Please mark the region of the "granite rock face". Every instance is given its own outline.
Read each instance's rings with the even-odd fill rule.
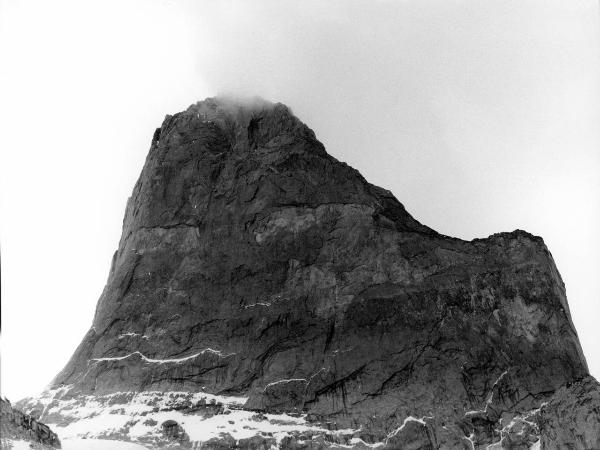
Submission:
[[[569,311],[563,283],[543,239],[518,230],[468,242],[440,234],[416,221],[390,192],[367,182],[356,170],[330,156],[311,130],[281,104],[208,99],[167,118],[155,133],[145,165],[126,208],[122,236],[92,326],[66,367],[52,382],[54,401],[109,396],[117,392],[191,392],[244,398],[243,411],[305,417],[320,430],[350,430],[340,442],[345,445],[385,445],[391,448],[478,448],[500,442],[509,432],[501,426],[512,418],[527,417],[564,385],[582,380],[589,374]],[[293,448],[318,448],[314,432],[307,437],[290,434],[276,444]],[[539,428],[526,433],[535,442]],[[578,409],[576,400],[563,408]],[[543,426],[555,430],[551,418]]]

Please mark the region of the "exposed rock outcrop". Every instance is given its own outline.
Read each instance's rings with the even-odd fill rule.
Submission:
[[[504,423],[511,418],[528,416],[563,386],[583,379],[589,374],[569,312],[563,283],[543,239],[518,230],[468,242],[444,236],[416,221],[390,192],[368,183],[356,170],[328,155],[312,131],[283,106],[258,100],[246,103],[208,98],[173,116],[168,116],[154,135],[148,157],[126,209],[122,236],[91,328],[46,397],[55,406],[56,424],[70,414],[60,407],[87,398],[103,399],[117,392],[203,392],[245,400],[225,403],[220,415],[227,411],[241,419],[249,410],[280,416],[257,421],[256,440],[275,438],[278,445],[289,448],[319,448],[334,443],[353,446],[377,445],[392,448],[477,448],[501,442]],[[222,430],[237,442],[252,437],[242,432],[234,422]],[[272,422],[289,420],[301,420],[280,433]],[[30,409],[40,408],[33,399],[25,404]],[[204,439],[186,430],[192,442]],[[537,440],[538,428],[527,433]],[[186,405],[185,414],[195,413]]]
[[[542,448],[550,450],[570,448],[600,449],[600,384],[593,377],[586,377],[581,381],[562,387],[541,410],[540,416],[541,440]]]
[[[191,448],[189,437],[183,428],[175,421],[170,419],[165,421],[161,424],[162,433],[166,440],[178,444],[177,447]]]
[[[7,399],[0,398],[0,449],[5,450],[12,449],[16,441],[22,441],[27,443],[30,448],[42,450],[56,448],[61,448],[61,444],[57,435],[46,425],[38,421],[34,418],[12,407],[11,403]]]

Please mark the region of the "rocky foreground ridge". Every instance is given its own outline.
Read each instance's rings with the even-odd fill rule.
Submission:
[[[29,415],[22,412],[12,407],[11,403],[7,400],[0,398],[0,450],[8,450],[12,449],[18,445],[25,446],[28,448],[40,450],[51,450],[57,448],[61,449],[61,444],[57,435],[46,425],[39,422]]]
[[[22,407],[57,427],[60,435],[130,440],[153,447],[212,448],[284,448],[377,447],[410,449],[555,448],[600,449],[599,385],[591,378],[569,313],[564,284],[542,239],[518,230],[468,242],[442,235],[416,221],[390,192],[367,182],[356,170],[330,156],[311,130],[281,104],[209,98],[167,118],[154,134],[148,158],[127,205],[122,234],[92,326],[66,367],[40,397],[25,400]]]

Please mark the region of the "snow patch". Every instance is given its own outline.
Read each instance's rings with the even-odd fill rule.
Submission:
[[[30,443],[30,442],[22,440],[9,440],[8,439],[7,444],[12,444],[12,449],[13,450],[31,450]],[[5,442],[3,438],[2,443],[3,444],[2,448],[4,448],[4,444]],[[6,447],[10,449],[11,447]]]
[[[265,392],[269,387],[281,384],[293,382],[305,382],[306,384],[307,380],[304,378],[294,378],[292,379],[284,379],[269,383],[265,386],[264,391]]]
[[[425,426],[426,424],[425,419],[430,417],[425,416],[422,418],[418,418],[411,416],[407,416],[404,420],[401,426],[389,434],[388,435],[385,441],[385,443],[387,443],[389,439],[390,439],[395,436],[401,431],[402,431],[409,422],[417,422]]]
[[[72,387],[69,385],[63,386],[59,388],[48,390],[43,392],[37,397],[40,404],[43,405],[42,414],[41,412],[40,418],[42,418],[48,409],[49,406],[55,399],[60,398],[61,394],[65,393]]]
[[[475,435],[476,434],[472,433],[468,436],[464,436],[464,439],[468,440],[470,443],[472,450],[475,450],[475,443],[474,441]]]
[[[242,409],[248,397],[229,397],[204,393],[172,392],[118,392],[102,396],[78,396],[63,400],[54,399],[55,395],[46,395],[54,400],[49,405],[46,423],[50,425],[62,441],[64,449],[71,450],[89,442],[96,446],[78,447],[99,450],[111,448],[121,450],[136,450],[157,444],[164,439],[161,426],[166,420],[174,420],[183,428],[192,443],[199,443],[228,434],[237,440],[259,436],[271,436],[279,443],[287,436],[308,433],[336,436],[348,444],[348,438],[361,430],[347,429],[331,431],[319,424],[307,422],[306,415],[274,414],[262,414]],[[111,443],[103,438],[122,439],[130,447],[100,447]],[[368,446],[378,447],[381,443]]]
[[[271,306],[271,303],[263,302],[259,302],[251,304],[245,305],[244,304],[244,309],[247,309],[253,307],[260,306],[267,307]]]
[[[269,383],[266,385],[263,391],[264,393],[270,387],[275,385],[293,382],[303,382],[307,385],[309,385],[313,378],[315,377],[322,372],[329,370],[324,367],[318,370],[312,375],[307,378],[301,378],[283,379]]]
[[[66,439],[61,442],[62,446],[62,450],[83,450],[81,449],[90,450],[147,450],[147,447],[135,443],[104,439]]]
[[[94,358],[90,360],[94,362],[111,361],[119,361],[134,357],[138,357],[147,363],[164,364],[176,364],[197,358],[199,356],[208,353],[214,354],[221,358],[226,358],[235,355],[235,353],[223,354],[220,350],[216,350],[209,348],[207,348],[195,354],[180,358],[168,359],[153,359],[147,357],[138,351],[123,356],[115,357]]]
[[[489,406],[492,404],[494,394],[494,390],[495,388],[500,382],[508,372],[508,370],[505,370],[496,380],[492,386],[490,393],[486,401],[485,406],[483,410],[474,410],[468,411],[464,414],[465,416],[479,414],[486,414]]]
[[[140,333],[131,332],[127,332],[129,333],[124,333],[118,336],[118,339],[130,338],[139,337],[142,339],[144,339],[148,340],[150,338],[149,337],[145,335],[141,335]]]

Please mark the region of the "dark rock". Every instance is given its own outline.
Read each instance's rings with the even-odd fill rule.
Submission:
[[[262,392],[256,392],[249,400],[246,406],[251,409],[259,409],[273,411],[287,411],[302,410],[306,399],[307,387],[307,383],[306,379],[292,379],[269,384],[264,388]]]
[[[26,414],[12,407],[11,403],[7,399],[0,398],[0,438],[2,450],[7,449],[12,447],[10,442],[14,440],[22,440],[30,442],[31,447],[39,449],[61,448],[61,444],[57,434],[52,431],[48,426],[38,421],[30,415]]]
[[[237,443],[235,439],[229,434],[223,434],[218,438],[213,438],[207,441],[202,444],[202,449],[211,450],[222,450],[237,449]]]
[[[540,415],[541,446],[542,450],[575,449],[580,450],[600,449],[600,383],[591,377],[587,377],[582,380],[561,388],[541,410]]]
[[[238,448],[245,450],[270,450],[274,446],[276,446],[276,442],[273,438],[261,436],[254,436],[250,438],[240,439],[237,444]]]
[[[189,444],[189,437],[184,430],[176,421],[172,420],[166,420],[161,425],[161,429],[163,436],[169,440],[176,441],[182,444]]]
[[[332,429],[353,428],[376,442],[385,440],[408,416],[433,418],[426,428],[413,421],[393,439],[407,448],[456,448],[491,444],[502,438],[496,430],[503,414],[522,414],[538,407],[564,385],[581,379],[589,373],[570,315],[563,283],[543,239],[518,230],[468,242],[442,235],[416,221],[390,192],[367,182],[356,170],[328,155],[312,131],[283,105],[260,101],[243,105],[221,99],[208,99],[166,119],[155,134],[142,173],[127,204],[121,240],[89,332],[52,386],[67,386],[69,396],[106,394],[119,391],[202,391],[251,397],[245,408],[267,411],[301,411]],[[282,445],[286,448],[317,448],[328,445],[322,436],[305,441],[292,436]]]
[[[285,450],[318,450],[329,449],[331,446],[327,443],[326,443],[322,437],[310,438],[306,438],[295,436],[290,436],[283,439],[280,445],[280,449]]]
[[[512,419],[509,427],[500,432],[500,439],[499,443],[501,448],[513,450],[529,450],[535,443],[539,441],[539,428],[538,424],[539,418],[539,414],[537,414],[524,417],[516,417]]]

